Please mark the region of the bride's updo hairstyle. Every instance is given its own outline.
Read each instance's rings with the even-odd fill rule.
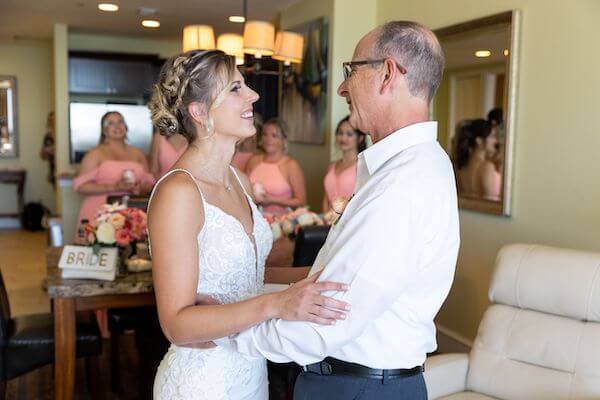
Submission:
[[[193,50],[174,57],[166,61],[161,70],[158,82],[154,85],[152,98],[148,105],[150,111],[153,124],[162,135],[169,136],[180,132],[190,144],[197,139],[197,133],[193,121],[188,112],[188,105],[193,102],[199,102],[205,105],[207,112],[207,117],[203,124],[205,132],[204,138],[210,137],[214,132],[214,124],[208,112],[218,106],[225,96],[233,80],[236,68],[235,59],[221,51],[217,50],[201,51]]]

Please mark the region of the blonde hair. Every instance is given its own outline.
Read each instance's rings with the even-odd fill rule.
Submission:
[[[176,133],[182,134],[189,143],[193,142],[198,136],[192,120],[188,112],[188,105],[193,102],[199,102],[205,105],[207,113],[221,103],[233,80],[236,67],[234,58],[219,50],[201,51],[193,50],[174,57],[166,61],[161,70],[158,81],[154,86],[152,98],[148,105],[150,111],[153,124],[163,135],[170,136]],[[211,136],[214,131],[214,123],[208,115],[204,125],[207,137]]]
[[[259,146],[264,152],[264,127],[268,125],[272,125],[276,127],[281,137],[283,144],[283,152],[286,153],[288,152],[288,136],[287,132],[288,130],[287,123],[282,119],[277,117],[273,117],[268,120],[262,125],[262,129],[260,133],[259,140]]]

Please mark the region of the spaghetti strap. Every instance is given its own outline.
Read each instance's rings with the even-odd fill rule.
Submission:
[[[234,167],[230,165],[230,168],[235,176],[244,193],[248,198],[252,199],[252,196],[249,195],[237,172],[235,168]]]
[[[175,172],[184,172],[189,176],[196,186],[200,195],[202,202],[204,208],[205,208],[206,202],[204,198],[203,194],[196,180],[190,171],[182,168],[177,168],[169,171],[160,178],[156,183],[150,195],[148,202],[147,209],[149,210],[153,196],[160,183],[166,178]]]
[[[204,197],[200,188],[196,180],[192,174],[187,170],[181,168],[177,168],[169,171],[160,178],[158,180],[154,186],[148,200],[146,211],[149,212],[153,196],[160,183],[168,176],[175,172],[183,172],[189,175],[189,176],[195,184],[197,188],[201,198],[203,209],[206,210],[206,203]],[[152,256],[152,247],[148,230],[147,231],[148,242],[149,252],[150,256]]]

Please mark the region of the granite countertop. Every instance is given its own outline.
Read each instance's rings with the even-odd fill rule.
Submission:
[[[50,298],[65,297],[80,297],[121,294],[153,293],[153,288],[151,271],[131,273],[119,273],[116,277],[114,281],[106,281],[87,279],[61,279],[60,270],[57,266],[62,249],[62,247],[48,248],[46,253],[47,267],[47,276],[42,285],[47,292]]]

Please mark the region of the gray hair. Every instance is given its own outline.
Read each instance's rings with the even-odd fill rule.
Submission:
[[[379,56],[393,58],[408,71],[406,76],[410,93],[414,96],[418,96],[430,101],[434,96],[441,81],[444,67],[444,56],[441,46],[434,33],[426,27],[418,23],[410,21],[392,21],[381,26],[375,45],[375,49]]]

